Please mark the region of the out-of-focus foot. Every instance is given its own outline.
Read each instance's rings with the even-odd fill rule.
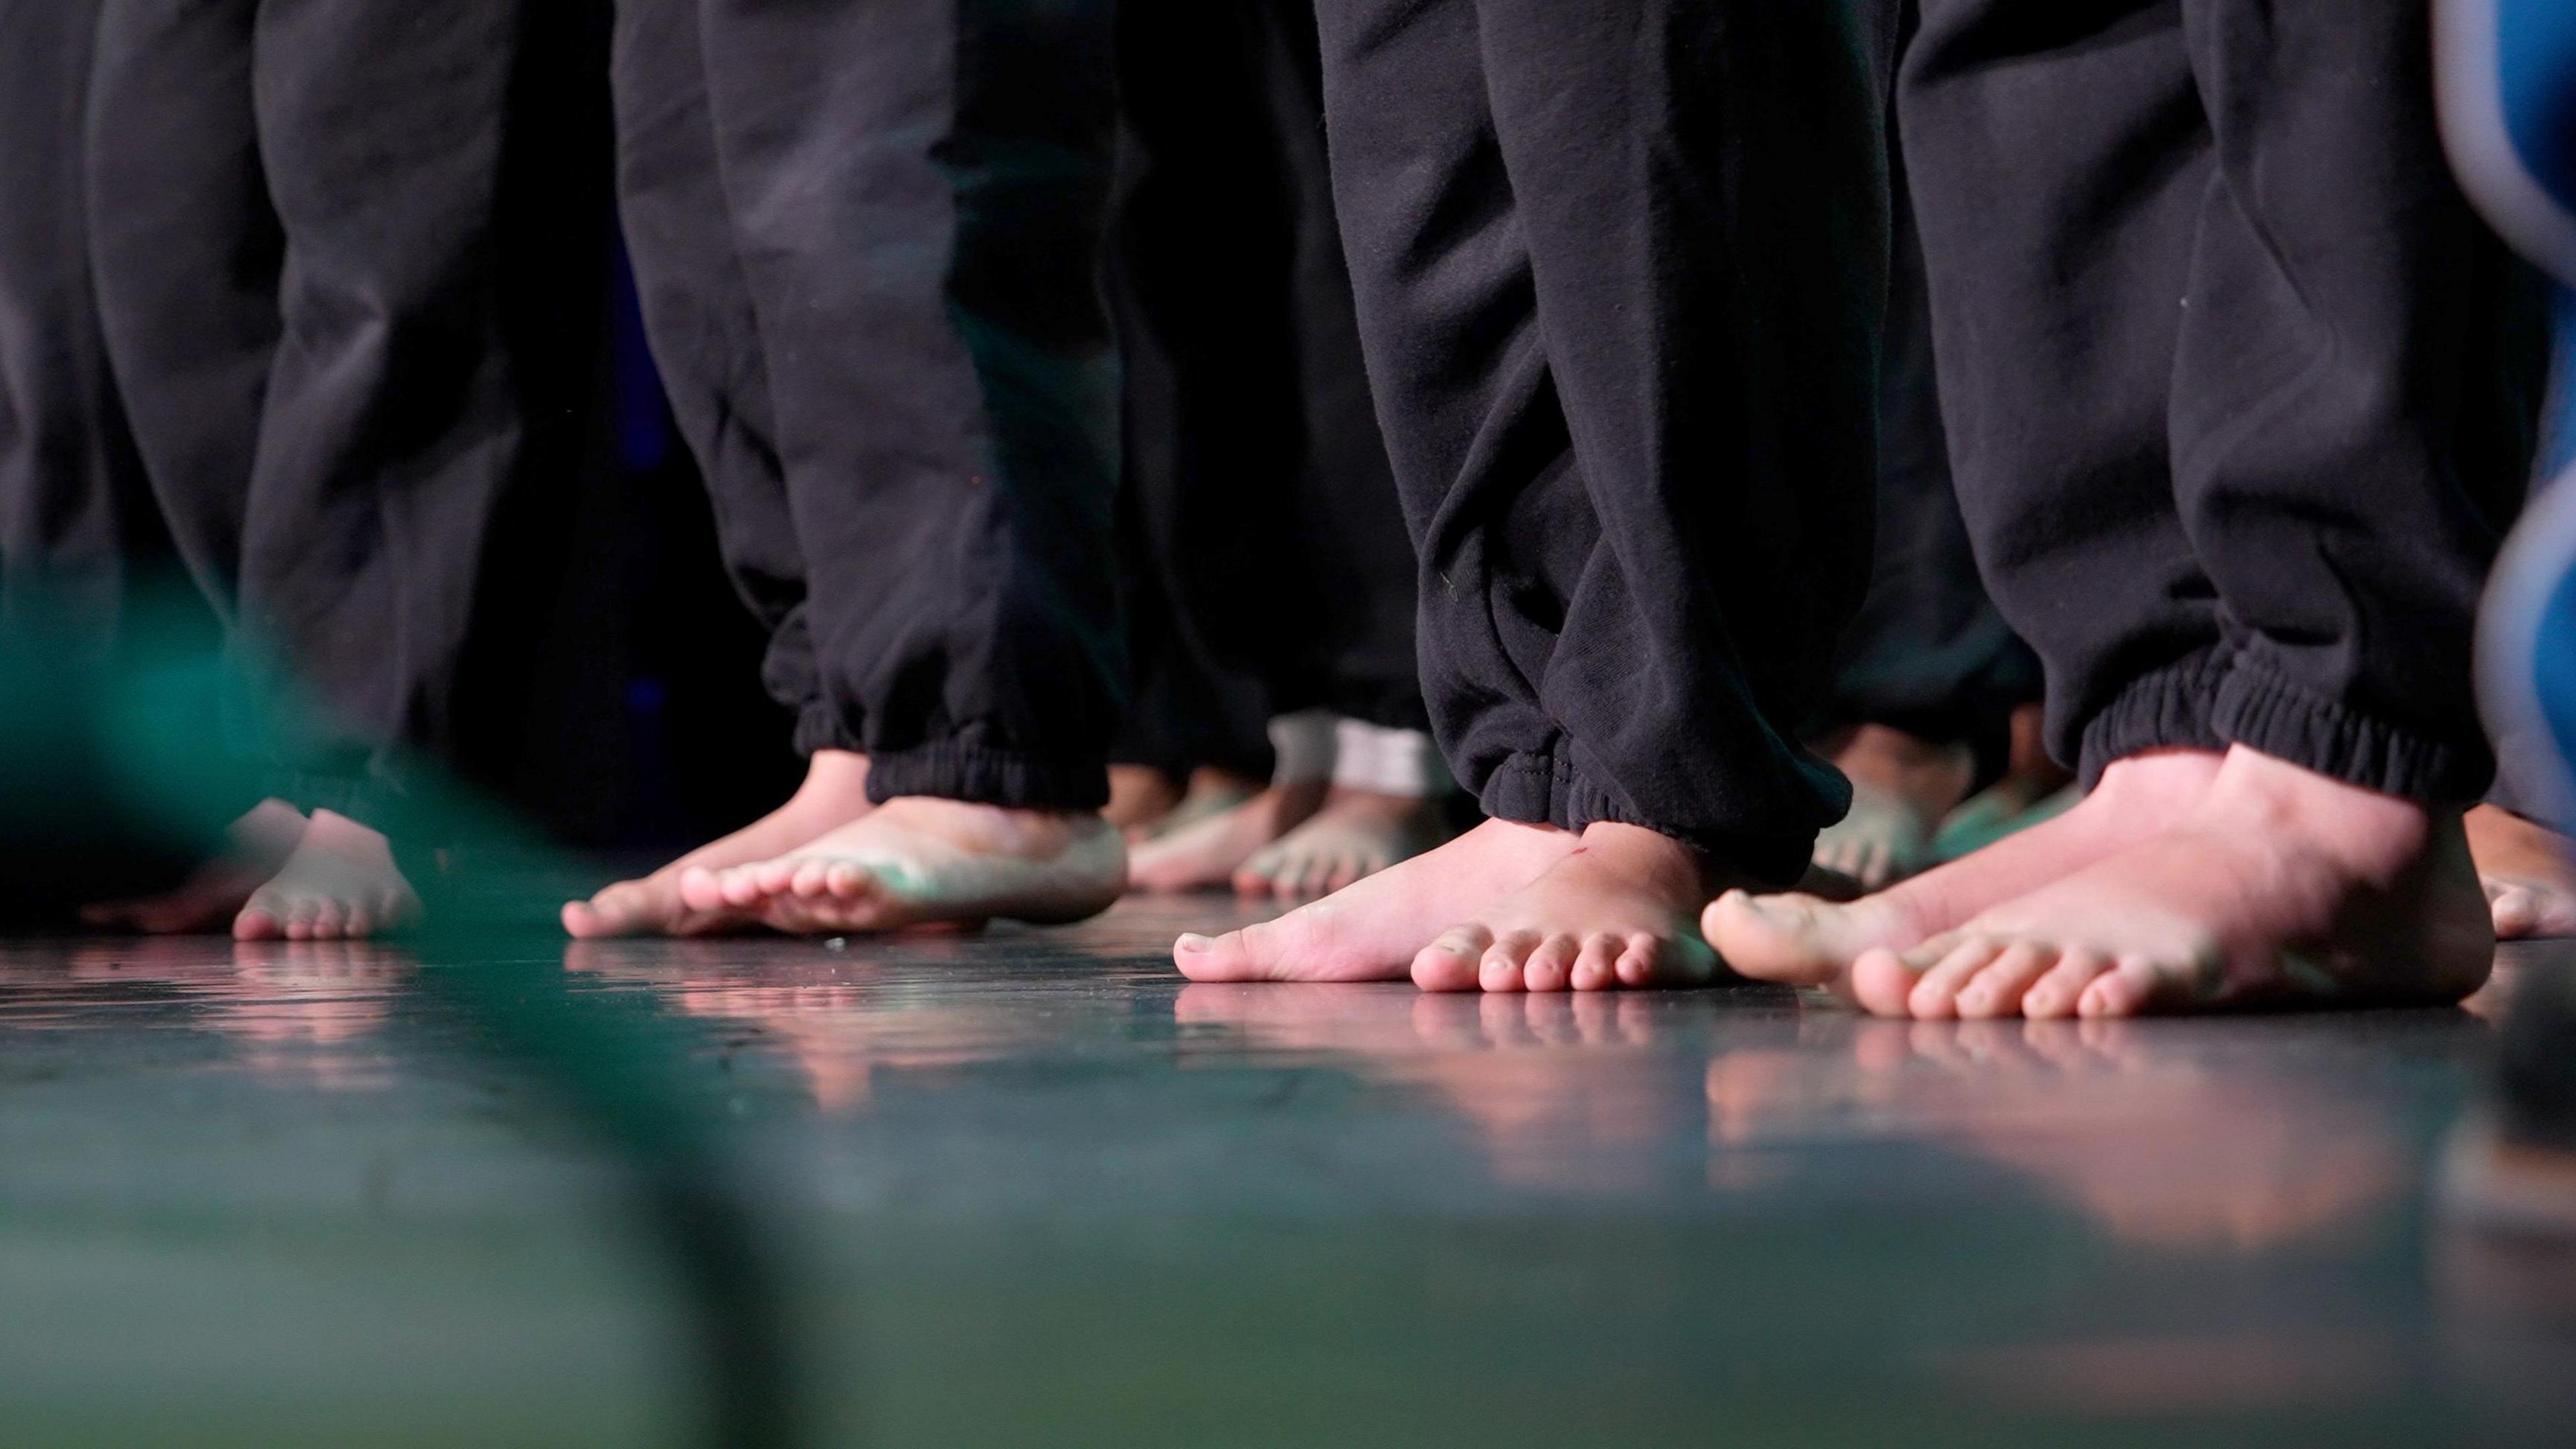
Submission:
[[[309,827],[305,815],[284,801],[270,799],[253,808],[228,828],[225,850],[170,893],[151,898],[87,906],[80,913],[85,923],[104,929],[166,935],[218,932],[229,927],[256,891],[284,868]]]
[[[1855,786],[1850,815],[1820,834],[1814,857],[1816,865],[1854,879],[1866,890],[1877,890],[1918,871],[1930,862],[1932,841],[1941,821],[1964,800],[1975,773],[1974,753],[1964,745],[1939,745],[1882,725],[1863,725],[1832,756]]]
[[[807,777],[787,804],[745,828],[694,851],[642,879],[611,885],[587,901],[567,904],[561,913],[566,932],[579,939],[599,939],[648,935],[696,936],[749,929],[760,923],[735,909],[698,910],[686,904],[679,883],[692,870],[717,870],[772,859],[866,815],[873,807],[867,793],[869,759],[856,751],[820,750],[811,757]]]
[[[1403,980],[1415,958],[1440,932],[1532,881],[1580,846],[1579,836],[1552,828],[1489,820],[1456,839],[1274,920],[1214,938],[1185,934],[1175,946],[1175,962],[1185,976],[1200,982]]]
[[[346,817],[324,810],[315,812],[296,847],[278,873],[253,894],[233,923],[236,940],[355,940],[410,925],[419,915],[420,901],[395,864],[389,842],[382,834]]]
[[[2490,905],[2494,931],[2500,940],[2576,937],[2576,863],[2570,863],[2576,844],[2565,836],[2494,805],[2481,805],[2468,812],[2464,823],[2469,846]]]
[[[2359,788],[2238,747],[2181,824],[1903,950],[1872,949],[1855,962],[1845,989],[1863,1008],[1887,1017],[2112,1017],[2257,1006],[2419,1005],[2458,1002],[2486,980],[2493,955],[2493,929],[2458,816]]]
[[[1489,903],[1418,952],[1410,974],[1427,991],[1548,992],[1672,987],[1704,984],[1716,974],[1718,961],[1695,925],[1698,908],[1724,881],[1705,856],[1671,838],[1637,826],[1601,823],[1584,831],[1580,847],[1519,890]]]
[[[1754,979],[1815,986],[1844,980],[1862,954],[1877,949],[1904,950],[1959,926],[1979,913],[2097,862],[2185,820],[2220,769],[2221,755],[2197,751],[2164,751],[2132,757],[2112,765],[2086,800],[2056,819],[1855,902],[1840,905],[1803,894],[1757,896],[1733,890],[1710,904],[1701,921],[1707,939],[1732,968]]]
[[[1270,786],[1231,808],[1162,833],[1133,849],[1130,864],[1130,886],[1141,891],[1176,892],[1221,888],[1233,882],[1238,871],[1263,850],[1315,816],[1324,803],[1330,787],[1323,782]]]
[[[1116,764],[1109,767],[1110,800],[1103,812],[1104,818],[1132,842],[1147,837],[1153,827],[1170,815],[1183,800],[1183,787],[1174,777],[1155,766]]]
[[[1333,893],[1440,845],[1451,835],[1443,803],[1437,800],[1334,787],[1320,811],[1281,838],[1255,853],[1232,877],[1238,894],[1291,900],[1313,898]]]
[[[1047,924],[1081,921],[1108,908],[1125,886],[1126,848],[1120,836],[1095,812],[1025,810],[926,797],[908,797],[888,802],[866,816],[774,859],[721,870],[690,870],[681,880],[683,899],[695,911],[746,911],[774,929],[796,934],[874,933],[932,926],[977,927],[996,918]]]

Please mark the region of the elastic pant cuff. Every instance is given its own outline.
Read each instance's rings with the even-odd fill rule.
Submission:
[[[808,758],[820,750],[865,751],[858,733],[828,701],[818,700],[807,701],[799,710],[794,737],[794,746],[800,756]]]
[[[902,751],[871,754],[868,784],[869,797],[879,804],[898,797],[925,796],[1024,809],[1096,811],[1108,803],[1106,762],[1098,757],[1075,760],[1039,757],[946,741]]]
[[[1579,832],[1596,823],[1628,824],[1666,835],[1760,881],[1787,886],[1802,878],[1812,858],[1817,831],[1811,830],[1780,835],[1718,832],[1681,828],[1647,818],[1628,808],[1615,794],[1580,776],[1557,757],[1515,756],[1497,766],[1478,793],[1480,805],[1488,817]]]
[[[1352,719],[1341,719],[1336,725],[1336,762],[1332,780],[1338,787],[1401,798],[1430,799],[1452,794],[1456,785],[1432,737],[1427,732],[1384,728]]]
[[[2155,749],[2225,750],[2227,741],[2212,724],[2213,707],[2231,666],[2227,655],[2213,648],[2138,678],[2110,702],[2083,730],[2078,767],[2083,789],[2092,790],[2110,763]]]
[[[2217,691],[2212,714],[2214,729],[2228,741],[2354,786],[2439,807],[2463,807],[2478,801],[2492,783],[2494,766],[2482,740],[2457,745],[2409,731],[2314,694],[2241,653]]]

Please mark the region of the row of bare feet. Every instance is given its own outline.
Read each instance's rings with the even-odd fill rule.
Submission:
[[[1184,791],[1167,795],[1155,787],[1160,772],[1122,766],[1113,771],[1111,818],[1131,843],[1130,884],[1141,891],[1172,893],[1228,888],[1247,897],[1294,901],[1332,894],[1441,844],[1451,833],[1443,800],[1388,794],[1319,781],[1263,785],[1217,770],[1197,770]]]
[[[1692,984],[1714,976],[1720,960],[1753,979],[1830,988],[1873,1014],[1922,1017],[2093,1016],[2264,1005],[2452,1002],[2473,991],[2490,970],[2494,912],[2471,860],[2462,819],[2344,784],[2241,748],[2227,753],[2165,751],[2119,762],[2080,805],[2047,823],[1852,904],[1799,895],[1760,895],[1681,843],[1639,828],[1605,823],[1575,834],[1499,821],[1284,918],[1213,939],[1183,936],[1174,959],[1194,981],[1412,979],[1425,990],[1554,991]]]

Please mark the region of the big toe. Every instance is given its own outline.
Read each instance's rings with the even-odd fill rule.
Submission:
[[[1179,936],[1173,950],[1174,963],[1184,976],[1197,983],[1240,983],[1287,979],[1275,954],[1263,949],[1252,928],[1210,937],[1192,932]]]
[[[1704,936],[1735,971],[1756,979],[1800,985],[1819,984],[1834,978],[1857,957],[1844,938],[1851,934],[1838,917],[1848,909],[1802,894],[1759,896],[1735,889],[1714,900],[1702,914]]]
[[[1495,944],[1493,934],[1483,926],[1469,925],[1452,928],[1416,954],[1411,966],[1411,977],[1421,990],[1437,992],[1460,992],[1477,990],[1483,985],[1482,965],[1486,952]]]

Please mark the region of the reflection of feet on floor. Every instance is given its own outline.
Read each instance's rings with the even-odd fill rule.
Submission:
[[[1083,920],[1108,908],[1125,887],[1125,842],[1097,813],[1023,810],[926,797],[907,797],[888,802],[863,818],[771,860],[719,870],[691,870],[682,879],[683,898],[694,911],[745,910],[775,929],[792,933],[878,932],[937,925],[974,927],[997,918],[1049,924]]]
[[[316,810],[296,847],[278,873],[254,893],[234,922],[234,935],[241,940],[340,940],[361,938],[408,925],[418,916],[420,900],[396,867],[389,842],[383,835],[345,816]]]
[[[2570,862],[2575,845],[2567,837],[2494,805],[2483,804],[2468,812],[2465,821],[2468,843],[2491,908],[2494,930],[2500,940],[2576,937],[2576,862]]]
[[[283,869],[307,829],[305,815],[283,801],[270,799],[253,808],[228,828],[225,850],[170,893],[146,899],[89,906],[80,911],[83,920],[94,927],[166,935],[206,933],[228,929],[257,889]]]
[[[2233,749],[2189,816],[2177,825],[1902,950],[1871,949],[1852,965],[1847,990],[1865,1008],[1884,1017],[2118,1016],[2256,1005],[2338,1006],[2455,1003],[2487,979],[2494,935],[2458,818],[2346,784],[2243,748]]]
[[[1411,972],[1417,985],[1428,991],[1547,992],[1675,987],[1705,983],[1717,973],[1717,959],[1696,928],[1697,909],[1720,884],[1706,856],[1671,838],[1638,826],[1598,823],[1584,831],[1580,847],[1520,890],[1491,902],[1426,946],[1416,957]]]
[[[1490,819],[1457,839],[1274,920],[1214,938],[1185,934],[1175,946],[1175,961],[1185,976],[1202,982],[1401,980],[1417,955],[1438,933],[1531,881],[1579,847],[1577,835],[1548,828]]]
[[[1805,985],[1844,983],[1853,964],[1872,948],[1906,949],[1960,925],[1975,915],[2115,853],[2183,819],[2220,769],[2218,754],[2172,750],[2133,757],[2110,766],[2093,793],[2063,816],[1856,902],[1838,905],[1807,895],[1754,896],[1733,892],[1712,903],[1702,921],[1707,938],[1734,969],[1758,979]]]
[[[1249,896],[1272,895],[1284,901],[1328,895],[1442,844],[1451,834],[1442,801],[1335,787],[1318,813],[1254,855],[1232,877],[1237,892]]]
[[[573,902],[563,908],[562,921],[569,935],[589,939],[655,934],[687,936],[750,928],[758,922],[731,908],[702,911],[693,909],[681,898],[680,881],[692,870],[719,870],[774,858],[864,816],[872,808],[867,795],[868,757],[850,751],[822,750],[813,754],[805,781],[787,804],[743,829],[688,854],[643,879],[613,884],[585,902]]]
[[[1833,761],[1853,781],[1854,797],[1851,814],[1819,836],[1814,857],[1816,865],[1852,878],[1868,891],[1878,889],[1915,873],[1930,862],[1933,837],[1942,820],[1964,800],[1976,769],[1973,752],[1964,745],[1939,745],[1882,725],[1862,725],[1833,755]]]
[[[1159,767],[1117,763],[1109,767],[1110,800],[1103,812],[1104,818],[1132,842],[1144,838],[1183,801],[1183,785]]]
[[[1134,848],[1130,868],[1130,884],[1141,891],[1177,892],[1225,887],[1256,854],[1313,817],[1324,804],[1329,787],[1319,781],[1268,787],[1229,808],[1166,831]]]

